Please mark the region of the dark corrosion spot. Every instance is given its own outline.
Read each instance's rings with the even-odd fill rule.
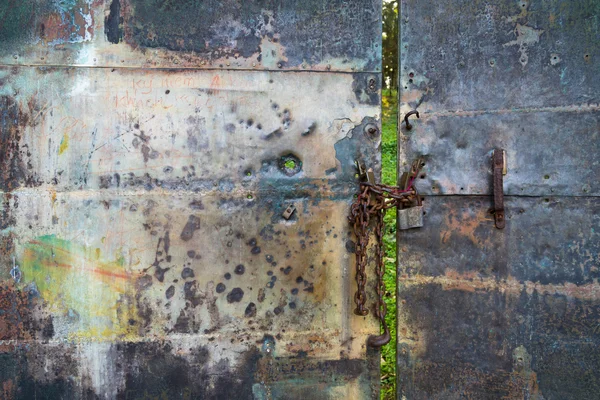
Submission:
[[[199,229],[200,227],[200,218],[196,216],[192,215],[190,215],[186,224],[182,232],[181,233],[180,238],[185,241],[189,241],[193,236],[195,231]]]
[[[234,270],[234,273],[238,275],[243,275],[245,271],[245,266],[241,264],[240,264],[236,266]]]
[[[299,289],[297,288],[293,288],[291,291],[292,295],[297,295],[299,291]]]
[[[55,333],[53,324],[53,320],[52,316],[48,316],[45,320],[45,322],[42,331],[42,337],[45,339],[50,339],[53,337]]]
[[[290,266],[288,266],[284,269],[282,269],[282,272],[286,275],[287,275],[292,272],[292,267]]]
[[[156,279],[160,282],[162,282],[164,281],[164,277],[165,273],[171,268],[161,268],[160,266],[156,265],[155,267],[155,271],[154,275]]]
[[[290,309],[296,309],[296,303],[294,302],[290,302],[288,306],[289,306]]]
[[[203,210],[204,208],[203,204],[201,200],[195,200],[191,202],[190,201],[189,205],[191,209],[198,210]]]
[[[253,254],[257,254],[261,253],[261,248],[258,246],[256,246],[252,248],[251,253]]]
[[[248,242],[247,244],[250,246],[256,246],[257,242],[258,241],[254,238],[251,238]]]
[[[194,272],[191,268],[185,267],[187,268],[184,268],[181,274],[182,279],[192,278],[195,276]]]
[[[187,256],[190,258],[195,258],[196,254],[197,253],[193,250],[189,250],[188,252],[187,250]]]
[[[247,126],[250,127],[254,124],[254,123],[253,119],[248,119],[247,122]]]
[[[351,240],[347,240],[345,244],[345,249],[346,247],[347,252],[351,253],[355,253],[356,249],[356,243]]]
[[[229,133],[235,133],[236,129],[235,125],[231,123],[225,125],[225,131]]]
[[[273,257],[272,255],[268,254],[265,257],[265,258],[268,263],[272,263],[274,258]]]
[[[271,281],[269,281],[266,285],[267,288],[272,289],[274,286],[275,282]]]
[[[283,308],[278,306],[279,307],[275,307],[273,311],[275,315],[279,315],[283,312]]]
[[[272,282],[276,282],[277,278],[276,276],[271,276],[271,280]]]
[[[170,90],[167,90],[166,89],[165,94],[169,95],[167,94],[170,94]]]
[[[229,294],[228,292],[227,299],[228,303],[240,302],[245,294],[241,288],[234,288]]]
[[[303,278],[300,276],[296,278],[296,283],[298,283],[298,284],[303,282]]]
[[[224,276],[225,279],[227,280],[231,279],[231,274],[229,273],[225,273]]]
[[[255,317],[257,312],[257,308],[255,303],[251,302],[252,303],[249,303],[245,310],[245,316],[249,318]]]
[[[167,299],[171,299],[174,296],[175,292],[175,287],[172,285],[167,289],[165,294]]]
[[[109,15],[105,19],[105,33],[108,41],[112,43],[117,44],[121,40],[122,34],[122,19],[120,13],[120,0],[112,0],[110,7]]]
[[[265,140],[270,140],[274,138],[279,138],[283,135],[283,131],[279,128],[273,131],[268,134],[262,136],[262,139]]]
[[[226,286],[222,283],[218,283],[216,286],[216,292],[218,293],[222,293],[226,290]]]
[[[305,136],[311,135],[314,131],[315,131],[317,126],[316,122],[314,122],[300,135]]]

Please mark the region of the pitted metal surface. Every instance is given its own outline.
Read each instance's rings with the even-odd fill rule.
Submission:
[[[353,233],[347,219],[358,184],[353,163],[360,158],[378,173],[380,169],[380,6],[374,2],[287,3],[267,2],[260,6],[239,1],[217,2],[92,1],[30,2],[0,8],[9,21],[1,27],[0,128],[0,388],[3,398],[316,398],[372,398],[378,390],[378,354],[367,349],[366,338],[379,329],[376,318],[352,315],[354,255],[346,249]]]
[[[596,78],[599,62],[600,3],[593,1],[449,1],[429,2],[402,0],[400,21],[401,43],[401,116],[417,108],[421,119],[411,119],[412,129],[399,127],[399,160],[407,164],[416,157],[424,158],[426,166],[416,186],[424,196],[424,229],[403,231],[398,234],[398,399],[502,398],[507,399],[596,399],[600,389],[597,321],[600,314],[598,187],[599,82]],[[507,173],[496,182],[497,195],[504,190],[504,230],[496,229],[494,221],[492,150],[505,149]]]

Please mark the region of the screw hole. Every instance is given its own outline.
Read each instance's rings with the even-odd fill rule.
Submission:
[[[549,175],[545,175],[544,178],[546,180],[550,179],[550,176]]]

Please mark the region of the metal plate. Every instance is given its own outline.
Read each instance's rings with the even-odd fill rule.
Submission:
[[[600,200],[595,197],[505,197],[506,223],[504,230],[494,229],[494,216],[490,213],[492,198],[485,196],[428,196],[424,202],[425,228],[401,232],[399,245],[403,261],[398,270],[407,278],[421,278],[446,277],[469,281],[475,286],[481,281],[484,286],[497,281],[505,281],[519,285],[566,285],[576,290],[581,290],[585,287],[593,288],[596,280],[600,277]]]
[[[186,68],[263,69],[308,69],[324,71],[380,71],[381,55],[381,3],[374,0],[294,1],[280,1],[242,2],[238,0],[185,1],[155,0],[85,0],[51,1],[25,0],[18,2],[7,1],[0,6],[0,14],[5,22],[0,28],[0,61],[4,64],[39,65],[62,65],[161,68],[169,67]]]
[[[352,314],[354,256],[347,217],[357,186],[355,159],[361,159],[378,173],[380,161],[380,4],[351,1],[247,4],[238,1],[173,3],[148,1],[75,1],[67,2],[29,2],[0,6],[7,23],[0,28],[0,105],[0,387],[3,398],[303,398],[374,398],[378,389],[378,354],[366,348],[366,338],[379,328],[373,315],[363,318]],[[288,219],[283,214],[291,205],[296,209]],[[180,41],[183,31],[194,42]]]
[[[426,176],[420,187],[426,194],[490,194],[490,150],[498,146],[507,151],[509,173],[505,178],[506,194],[531,196],[556,195],[599,195],[600,191],[596,177],[600,172],[597,160],[600,92],[600,82],[596,79],[600,60],[600,45],[597,39],[600,29],[596,16],[600,13],[600,6],[594,1],[557,1],[547,2],[525,1],[477,2],[442,1],[433,8],[417,0],[403,0],[400,22],[401,42],[401,66],[402,114],[416,107],[422,119],[414,121],[417,130],[408,131],[402,126],[401,151],[408,160],[423,156],[430,161],[424,169]]]
[[[401,114],[416,108],[422,118],[411,120],[414,128],[408,132],[402,124],[399,133],[399,160],[406,165],[421,155],[426,165],[416,185],[425,198],[424,229],[398,232],[399,281],[398,304],[398,399],[596,399],[600,385],[596,371],[600,368],[598,319],[600,312],[598,277],[599,249],[598,127],[600,122],[598,68],[600,49],[598,42],[600,4],[590,1],[531,1],[465,2],[446,0],[433,4],[414,0],[401,0]],[[494,147],[506,150],[508,173],[504,178],[506,228],[496,230],[492,213],[492,182],[491,157]]]

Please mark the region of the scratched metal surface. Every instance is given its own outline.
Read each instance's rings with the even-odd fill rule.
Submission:
[[[399,132],[400,162],[409,163],[414,157],[423,156],[426,166],[416,185],[424,196],[425,228],[399,233],[398,352],[398,399],[597,399],[600,385],[597,372],[600,367],[598,320],[600,316],[599,256],[598,139],[600,120],[598,75],[600,58],[600,3],[596,1],[530,1],[466,2],[450,0],[432,3],[413,0],[401,0],[401,114],[415,108],[422,113],[409,132],[402,126]],[[499,146],[507,151],[508,173],[504,178],[506,229],[495,229],[492,208],[491,150]]]
[[[379,5],[358,7],[359,2],[293,3],[266,2],[260,7],[242,2],[224,2],[212,11],[202,2],[184,3],[197,14],[192,18],[170,2],[75,1],[3,3],[1,36],[0,99],[0,392],[3,399],[58,398],[309,398],[322,399],[375,398],[378,388],[378,354],[366,349],[366,337],[379,329],[372,315],[362,319],[353,315],[354,274],[347,214],[357,188],[353,161],[358,158],[380,171],[380,136],[369,128],[380,125]],[[334,6],[353,16],[347,20],[329,16]],[[181,44],[179,22],[194,32]],[[281,214],[290,204],[297,209],[288,221]],[[265,60],[276,56],[282,68]],[[265,23],[264,32],[254,25]]]

